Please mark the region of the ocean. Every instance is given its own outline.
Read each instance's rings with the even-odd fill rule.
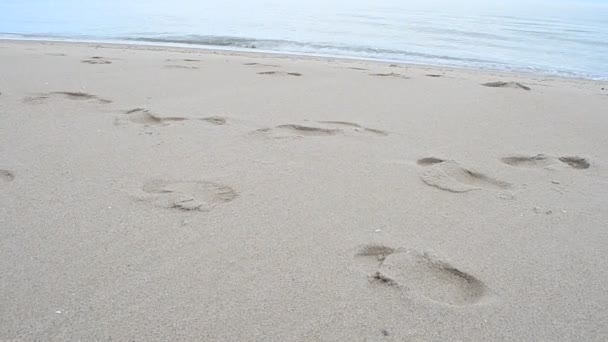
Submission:
[[[222,1],[186,0],[0,0],[0,37],[20,39],[47,39],[166,44],[232,49],[359,58],[408,63],[532,73],[602,80],[608,80],[608,0],[527,0],[462,1],[430,0],[425,2],[409,0],[323,0],[226,0]]]

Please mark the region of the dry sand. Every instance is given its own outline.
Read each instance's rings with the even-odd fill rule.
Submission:
[[[30,341],[158,341],[606,341],[608,337],[608,97],[607,84],[598,82],[365,62],[137,46],[0,41],[0,338]]]

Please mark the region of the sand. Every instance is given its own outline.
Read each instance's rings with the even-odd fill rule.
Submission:
[[[608,336],[608,95],[606,82],[346,60],[199,50],[165,47],[39,42],[0,41],[0,340],[89,341],[605,341]]]

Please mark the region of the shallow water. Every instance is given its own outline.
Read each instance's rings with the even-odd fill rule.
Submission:
[[[422,5],[410,0],[345,1],[337,0],[242,0],[212,1],[178,0],[170,1],[148,0],[92,0],[86,1],[64,0],[0,0],[0,36],[17,38],[35,38],[40,37],[91,40],[115,40],[187,44],[298,53],[356,57],[416,63],[526,72],[608,80],[608,1],[562,0],[547,2],[536,0],[489,1],[469,0],[459,1],[432,0]]]

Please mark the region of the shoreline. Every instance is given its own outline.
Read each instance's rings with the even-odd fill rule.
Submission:
[[[474,73],[482,73],[499,76],[506,75],[525,77],[543,77],[555,79],[586,81],[604,83],[608,83],[608,77],[587,78],[574,76],[528,71],[515,71],[490,68],[482,68],[459,66],[454,66],[447,64],[428,64],[386,59],[366,58],[362,57],[305,53],[295,53],[276,51],[241,48],[214,46],[180,43],[171,43],[119,40],[85,40],[64,38],[42,37],[29,38],[23,37],[10,38],[6,37],[0,37],[0,41],[15,42],[61,43],[68,44],[95,44],[118,48],[126,46],[132,48],[143,47],[172,49],[191,52],[197,52],[221,53],[228,55],[233,55],[269,57],[299,58],[305,60],[311,60],[353,62],[361,62],[384,65],[396,64],[404,67],[423,68],[430,68],[438,70],[457,70]]]

